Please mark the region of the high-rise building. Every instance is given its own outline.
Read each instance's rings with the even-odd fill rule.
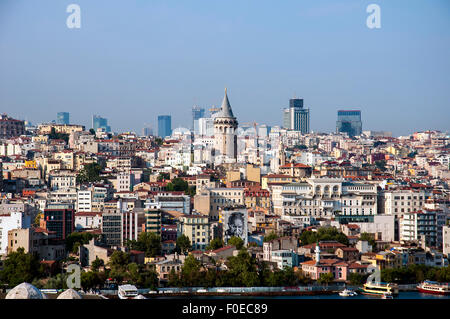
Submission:
[[[56,239],[64,239],[71,234],[74,230],[75,211],[73,205],[69,204],[53,204],[47,206],[50,207],[44,210],[43,220],[41,222],[41,227],[47,230],[56,232]]]
[[[289,104],[289,108],[285,108],[283,111],[283,128],[290,129],[295,131],[299,131],[303,134],[309,133],[310,127],[310,122],[309,109],[304,108],[303,99],[298,99],[290,99]]]
[[[338,117],[336,127],[336,133],[347,133],[351,137],[361,135],[362,131],[361,110],[338,110]]]
[[[221,111],[215,116],[214,121],[214,147],[216,155],[223,155],[232,158],[237,159],[237,139],[236,130],[238,126],[238,122],[234,116],[227,95],[227,91],[225,88],[225,94],[221,108]]]
[[[70,123],[70,116],[69,112],[58,112],[57,115],[57,124],[69,125]]]
[[[201,118],[203,118],[205,113],[205,109],[198,106],[193,106],[192,109],[192,125],[191,129],[194,130],[196,125],[195,126],[195,122]]]
[[[153,130],[151,126],[145,126],[142,131],[143,136],[149,136],[153,135]]]
[[[111,130],[110,126],[108,126],[108,124],[107,119],[97,115],[93,115],[92,124],[94,130],[97,131],[98,128],[102,128],[103,129],[107,132],[110,132]]]
[[[158,117],[158,136],[162,137],[163,138],[172,134],[171,121],[171,116],[169,115],[161,115],[159,116]]]

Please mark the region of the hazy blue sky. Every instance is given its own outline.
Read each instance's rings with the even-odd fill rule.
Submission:
[[[293,96],[304,98],[305,105],[310,108],[312,131],[334,132],[338,109],[362,109],[363,130],[388,130],[397,135],[425,129],[450,130],[450,1],[446,0],[282,0],[278,1],[210,0],[69,0],[0,0],[0,111],[36,123],[54,120],[58,111],[70,111],[71,122],[85,125],[90,128],[92,113],[107,117],[113,130],[133,130],[140,133],[145,123],[152,124],[155,130],[157,114],[172,114],[172,127],[190,126],[192,105],[208,106],[221,104],[226,85],[234,114],[240,123],[252,121],[274,125],[282,124],[282,110]],[[66,8],[71,2],[81,6],[81,29],[68,29]],[[381,29],[368,29],[366,8],[371,2],[381,6]]]

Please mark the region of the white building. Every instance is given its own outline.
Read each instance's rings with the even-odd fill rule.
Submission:
[[[0,215],[0,255],[6,255],[8,246],[8,231],[15,229],[30,228],[31,226],[31,215],[21,212],[12,212],[9,214]]]

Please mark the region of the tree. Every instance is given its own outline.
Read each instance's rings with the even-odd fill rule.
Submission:
[[[201,264],[193,255],[188,255],[190,256],[187,256],[182,267],[181,272],[181,281],[184,287],[185,286],[197,286],[203,277],[200,272]]]
[[[372,250],[374,250],[376,247],[376,242],[374,238],[373,234],[372,234],[365,232],[363,233],[361,233],[359,240],[362,241],[366,241],[372,246]]]
[[[323,284],[328,284],[334,281],[334,277],[332,273],[322,273],[317,281],[318,283]]]
[[[386,165],[386,161],[384,160],[377,160],[379,161],[375,161],[375,164],[379,170],[383,171],[387,168],[385,167]]]
[[[215,250],[223,247],[224,244],[222,239],[218,238],[214,238],[214,239],[210,241],[210,243],[206,246],[206,250]]]
[[[263,241],[265,242],[269,242],[273,240],[278,238],[278,235],[273,231],[271,231],[269,235],[268,233],[268,235],[264,237]]]
[[[92,127],[90,130],[89,128],[89,131],[91,135],[95,135],[95,131]]]
[[[185,254],[190,250],[192,249],[192,245],[190,240],[187,236],[183,234],[184,235],[179,236],[176,241],[176,251],[179,253]]]
[[[101,180],[100,175],[102,168],[98,163],[89,163],[84,165],[84,166],[80,171],[76,178],[77,185],[78,184],[87,183],[100,181]]]
[[[94,271],[94,272],[99,270],[99,268],[104,266],[104,261],[103,259],[99,259],[98,256],[97,256],[95,260],[92,262],[91,266],[91,270]]]
[[[235,246],[238,250],[242,249],[244,245],[244,241],[239,237],[235,236],[233,236],[228,240],[227,244]]]
[[[317,232],[309,231],[303,231],[300,236],[301,246],[314,243],[321,241],[337,241],[347,246],[349,243],[347,236],[341,232],[335,227],[320,227]]]
[[[182,191],[186,192],[190,189],[189,188],[188,182],[180,178],[174,178],[171,182],[167,184],[166,189],[169,191]]]
[[[159,256],[161,253],[161,237],[156,234],[152,232],[142,232],[138,237],[138,243],[140,243],[141,250],[145,252],[147,257],[152,257]]]
[[[48,138],[51,139],[59,139],[64,140],[67,145],[69,138],[69,134],[63,133],[56,133],[56,131],[54,127],[51,128],[51,132],[52,133],[48,134]]]
[[[160,173],[159,174],[157,178],[157,181],[169,180],[170,179],[170,175],[171,174],[162,172]]]
[[[367,278],[367,275],[365,275],[358,273],[352,273],[354,272],[350,273],[348,278],[351,284],[354,285],[359,285],[365,282]]]
[[[3,268],[0,272],[0,282],[11,286],[15,286],[23,282],[31,283],[34,279],[42,277],[43,272],[43,268],[39,262],[36,256],[25,252],[24,248],[19,247],[16,252],[13,252],[7,255],[6,259],[3,264]]]
[[[65,242],[66,246],[66,250],[73,253],[77,253],[78,251],[78,247],[84,244],[88,244],[90,240],[94,237],[93,234],[84,232],[83,233],[79,232],[74,232],[72,233],[66,237]]]
[[[226,275],[228,283],[232,286],[246,286],[248,287],[257,286],[260,282],[258,274],[256,267],[256,261],[254,257],[250,256],[246,248],[242,248],[238,253],[238,255],[229,257],[227,262],[228,270]]]

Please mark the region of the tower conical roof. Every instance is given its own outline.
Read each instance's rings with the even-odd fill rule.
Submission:
[[[228,99],[227,93],[227,89],[225,87],[225,95],[222,103],[221,110],[219,117],[227,117],[234,118],[233,112],[232,111],[231,106]]]

